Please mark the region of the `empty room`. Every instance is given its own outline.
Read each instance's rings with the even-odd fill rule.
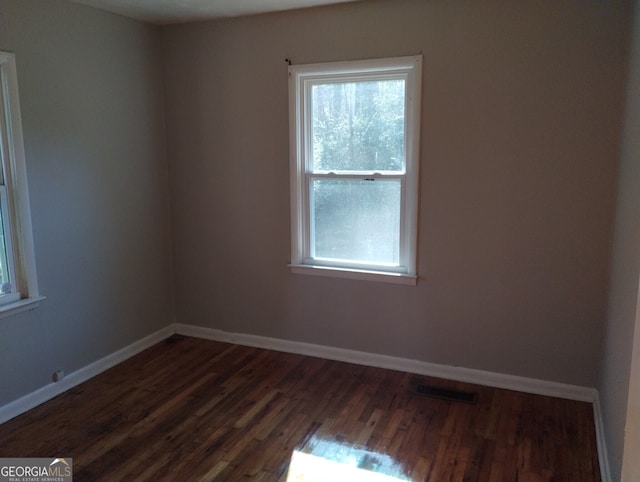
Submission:
[[[640,4],[633,0],[0,0],[0,480],[219,481],[625,481],[640,481]]]

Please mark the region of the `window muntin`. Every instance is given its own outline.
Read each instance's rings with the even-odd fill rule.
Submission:
[[[389,59],[297,66],[290,66],[292,253],[292,267],[317,266],[409,275],[415,277],[415,251],[417,224],[417,186],[421,56]]]

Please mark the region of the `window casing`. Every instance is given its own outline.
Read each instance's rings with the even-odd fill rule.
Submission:
[[[422,58],[418,56],[321,64],[289,66],[291,198],[291,234],[292,244],[291,265],[293,272],[415,284],[417,276],[416,263],[420,105]]]
[[[14,54],[0,51],[0,317],[35,307],[42,298],[38,293],[32,235],[28,192],[18,93],[17,76]]]

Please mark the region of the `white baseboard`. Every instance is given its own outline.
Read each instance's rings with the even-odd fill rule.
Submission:
[[[548,396],[592,403],[596,399],[597,391],[592,388],[473,369],[436,364],[422,361],[319,345],[247,334],[232,333],[204,327],[176,323],[175,330],[178,334],[206,339],[317,357],[346,362],[395,370],[458,381]]]
[[[594,420],[596,435],[596,442],[601,475],[602,482],[612,482],[610,467],[608,457],[608,452],[606,446],[606,440],[604,430],[604,426],[600,402],[599,394],[596,392],[595,398],[593,402]]]
[[[167,338],[175,333],[175,326],[172,324],[109,355],[65,376],[61,381],[49,384],[40,388],[33,392],[5,405],[0,407],[0,423],[3,423],[53,398],[101,373]]]

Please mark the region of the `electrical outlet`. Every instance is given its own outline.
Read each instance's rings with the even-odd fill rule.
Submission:
[[[52,378],[54,382],[58,382],[62,380],[64,378],[65,374],[64,370],[58,370],[54,372]]]

